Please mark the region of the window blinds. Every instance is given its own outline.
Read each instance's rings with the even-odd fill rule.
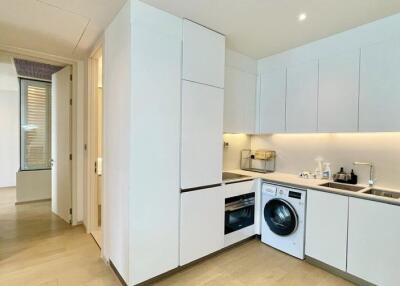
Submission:
[[[51,83],[42,81],[31,80],[25,79],[21,79],[21,136],[21,170],[30,170],[47,169],[51,167],[51,128],[50,124],[51,120],[50,116],[51,104]]]

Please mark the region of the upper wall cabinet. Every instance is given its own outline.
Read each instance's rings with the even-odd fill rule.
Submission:
[[[224,132],[229,133],[247,133],[251,134],[255,133],[256,102],[256,83],[257,79],[256,75],[240,70],[236,68],[227,66],[225,70],[225,85],[224,108]]]
[[[188,20],[184,20],[183,27],[183,79],[195,82],[209,85],[221,88],[224,88],[225,51],[225,37],[220,34]]]
[[[396,39],[391,41],[383,42],[363,48],[361,49],[360,92],[359,123],[359,131],[400,131],[400,118],[399,114],[400,102],[400,40]]]
[[[359,87],[359,50],[354,50],[349,52],[343,53],[324,59],[320,59],[319,64],[319,80],[318,115],[318,132],[356,132],[358,129],[358,109]]]
[[[303,64],[287,68],[287,84],[286,107],[286,132],[317,132],[317,113],[318,91],[318,61],[312,61]]]
[[[274,70],[260,75],[260,87],[259,110],[259,133],[278,133],[285,132],[285,117],[286,83],[286,69],[282,68],[283,69]]]

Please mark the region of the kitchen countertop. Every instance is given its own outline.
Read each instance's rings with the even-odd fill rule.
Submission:
[[[248,176],[255,179],[258,178],[273,183],[290,186],[295,188],[316,190],[321,191],[343,195],[386,203],[400,206],[400,199],[397,199],[367,194],[365,192],[372,188],[370,186],[358,184],[357,186],[364,187],[361,191],[355,192],[332,188],[320,186],[321,184],[329,182],[329,180],[315,179],[308,179],[302,178],[297,175],[290,174],[277,172],[269,173],[261,173],[246,171],[238,169],[226,171],[228,172],[239,174]],[[373,188],[385,191],[400,193],[399,190],[390,189],[386,188],[382,188],[378,186],[374,186]],[[227,183],[239,182],[250,178],[240,178],[236,180],[231,180]]]

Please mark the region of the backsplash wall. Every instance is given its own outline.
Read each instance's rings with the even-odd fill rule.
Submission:
[[[251,136],[244,134],[224,134],[224,141],[230,145],[228,147],[224,147],[223,156],[223,169],[227,170],[240,169],[240,151],[243,149],[250,149],[251,143]]]
[[[304,170],[314,171],[316,167],[315,158],[319,156],[326,161],[331,163],[331,168],[333,173],[337,172],[342,165],[348,171],[352,168],[358,176],[360,184],[367,184],[369,176],[369,168],[365,166],[353,166],[353,161],[360,161],[373,162],[375,170],[376,185],[383,187],[400,189],[400,133],[355,133],[349,134],[343,133],[336,134],[280,134],[253,136],[251,138],[251,149],[269,149],[277,151],[276,172],[282,172],[296,174]]]

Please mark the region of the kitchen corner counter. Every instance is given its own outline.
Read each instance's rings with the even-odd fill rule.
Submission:
[[[238,169],[233,170],[228,170],[227,172],[240,174],[248,176],[255,179],[261,179],[268,182],[278,184],[289,186],[302,189],[308,189],[338,194],[353,197],[375,201],[395,205],[400,205],[400,199],[389,198],[385,197],[378,196],[365,193],[367,191],[372,188],[365,185],[356,185],[364,188],[357,192],[349,191],[326,187],[320,186],[322,184],[329,182],[329,180],[315,179],[308,179],[302,178],[296,175],[284,173],[277,172],[269,173],[261,173],[246,171]],[[374,188],[386,191],[400,193],[400,191],[394,189],[382,188],[378,186],[374,186]]]

